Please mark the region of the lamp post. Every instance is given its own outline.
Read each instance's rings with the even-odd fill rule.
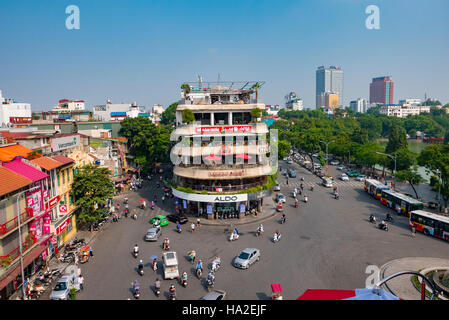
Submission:
[[[397,170],[396,169],[396,165],[397,155],[393,155],[379,152],[376,152],[376,154],[384,155],[389,157],[390,158],[394,160],[394,173],[395,171],[394,180],[394,191],[396,191],[396,174]]]
[[[22,292],[22,299],[25,300],[25,290],[24,281],[25,283],[24,274],[23,259],[22,238],[21,228],[20,209],[19,200],[21,195],[26,192],[30,192],[38,188],[40,186],[36,186],[32,188],[31,189],[25,190],[17,194],[17,201],[16,199],[17,208],[18,216],[17,214],[18,222],[19,242],[20,262],[21,272],[22,284],[21,282]],[[28,205],[26,205],[26,208],[28,208]]]
[[[328,169],[328,145],[333,142],[335,142],[335,140],[329,141],[330,142],[321,141],[320,139],[320,142],[324,143],[326,146],[326,172]]]

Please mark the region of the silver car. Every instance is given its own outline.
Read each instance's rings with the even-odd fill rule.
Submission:
[[[281,193],[280,192],[277,196],[277,201],[280,202],[278,201],[285,203],[286,201],[286,197]]]
[[[212,291],[208,293],[199,300],[222,300],[226,299],[227,295],[227,292],[223,290],[213,289]]]
[[[145,235],[145,240],[148,241],[157,241],[160,236],[161,236],[161,228],[151,228],[149,229],[148,229]]]
[[[276,184],[273,188],[274,191],[280,191],[280,187],[279,183],[276,183]]]
[[[70,296],[70,290],[72,286],[73,281],[72,280],[72,276],[68,275],[63,275],[58,281],[56,285],[53,289],[50,295],[50,300],[68,300]]]
[[[255,248],[247,248],[243,250],[242,250],[238,256],[234,259],[233,265],[238,268],[243,269],[247,269],[255,262],[260,260],[260,250]]]

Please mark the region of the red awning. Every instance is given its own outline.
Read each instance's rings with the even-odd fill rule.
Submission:
[[[23,258],[23,267],[25,268],[31,263],[41,254],[49,247],[47,245],[43,245],[43,243],[47,244],[46,238],[43,242],[35,248]],[[21,272],[20,263],[18,263],[18,265],[4,278],[0,281],[0,290],[4,288],[6,286],[18,276]]]

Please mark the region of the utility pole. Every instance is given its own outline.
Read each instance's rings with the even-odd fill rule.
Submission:
[[[326,173],[328,170],[328,145],[333,142],[335,142],[335,140],[329,141],[330,142],[321,141],[320,139],[320,142],[324,143],[326,146]]]
[[[441,185],[441,172],[438,168],[436,171],[438,175],[439,179],[438,184],[439,189],[438,192],[438,213],[442,212],[441,211],[441,195],[440,191]]]

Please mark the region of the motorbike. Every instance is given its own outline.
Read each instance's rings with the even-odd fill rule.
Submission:
[[[207,288],[210,293],[211,290],[214,286],[214,280],[213,280],[209,278],[207,280]]]
[[[156,271],[157,269],[157,263],[153,262],[152,268],[153,266],[153,271]]]
[[[176,300],[176,295],[174,293],[170,293],[169,291],[169,300]]]
[[[125,198],[124,200],[124,204],[128,204],[128,198]]]
[[[219,270],[220,266],[220,264],[218,262],[214,261],[212,263],[211,269],[213,273],[214,271],[214,273]]]
[[[256,235],[257,237],[262,235],[263,232],[261,230],[257,229],[256,231]]]
[[[277,237],[276,233],[273,238],[273,242],[275,243],[280,241],[281,237],[281,235],[280,233]]]
[[[183,279],[181,281],[183,287],[187,287],[187,280]]]
[[[196,274],[198,278],[199,279],[200,279],[202,274],[202,270],[200,269],[196,269]]]
[[[138,269],[138,273],[142,276],[144,275],[144,272],[143,267],[141,267]]]
[[[372,223],[376,224],[377,222],[375,217],[374,216],[370,216],[369,221]]]
[[[135,288],[134,291],[134,295],[135,299],[139,299],[140,295],[140,291],[139,288]]]
[[[286,223],[286,218],[285,217],[280,219],[280,224],[282,224]]]
[[[387,221],[393,223],[394,220],[392,216],[391,215],[387,215],[385,221]]]
[[[378,228],[382,230],[388,231],[388,226],[385,224],[379,223]]]
[[[156,296],[159,296],[160,294],[160,288],[156,287],[155,288],[155,292]]]
[[[132,216],[133,219],[136,220],[137,220],[137,215],[134,213]]]
[[[304,198],[304,202],[307,203],[308,202],[308,198],[306,195]]]
[[[238,234],[232,233],[229,238],[229,242],[230,241],[238,240],[239,236]]]
[[[334,199],[338,199],[337,200],[339,199],[339,194],[338,193],[334,193]]]
[[[133,251],[133,255],[135,259],[136,258],[138,257],[138,251]]]
[[[183,232],[182,231],[182,229],[180,228],[178,229],[177,227],[176,231],[179,233]]]

